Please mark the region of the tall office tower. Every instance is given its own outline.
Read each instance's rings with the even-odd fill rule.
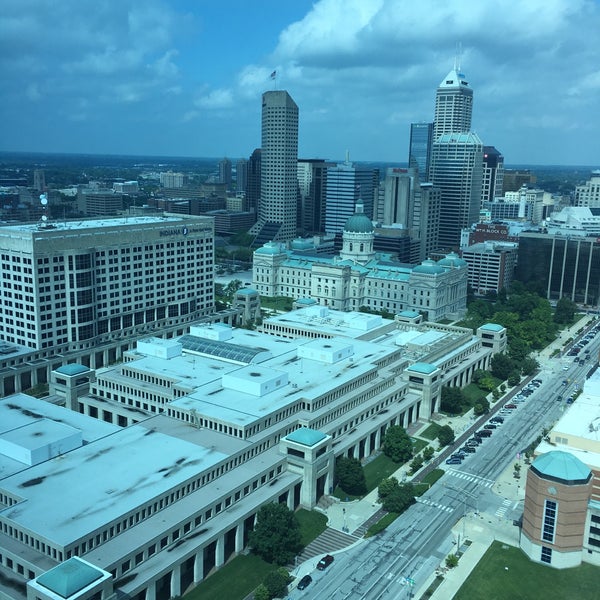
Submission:
[[[296,236],[298,188],[297,173],[298,147],[298,107],[286,90],[266,91],[262,97],[262,135],[261,194],[258,209],[258,222],[253,228],[259,241],[266,237],[272,240],[290,240]]]
[[[325,232],[330,233],[342,232],[347,219],[354,214],[357,201],[361,200],[364,207],[364,213],[369,219],[373,219],[373,212],[375,196],[378,192],[379,176],[379,170],[356,167],[347,157],[346,161],[327,169],[326,193],[325,202]]]
[[[246,193],[247,189],[248,179],[248,159],[239,159],[236,164],[236,191],[239,193]]]
[[[232,164],[230,160],[224,157],[219,163],[219,182],[225,184],[229,190],[232,182]]]
[[[0,270],[3,283],[0,299],[0,340],[38,350],[48,349],[55,353],[92,350],[101,352],[104,345],[172,325],[189,323],[213,311],[214,226],[212,218],[170,217],[157,216],[58,222],[44,225],[23,224],[0,227]]]
[[[262,153],[260,148],[254,150],[248,161],[247,176],[247,182],[245,208],[246,211],[257,213],[261,194],[261,162]]]
[[[413,231],[413,239],[419,240],[419,262],[432,257],[433,253],[439,246],[439,232],[441,209],[441,190],[430,183],[424,183],[420,185],[419,193],[415,195],[412,231]]]
[[[481,201],[483,206],[483,202],[493,202],[495,197],[502,196],[504,171],[504,157],[494,146],[484,146],[483,151],[483,167],[482,196]]]
[[[438,140],[442,135],[452,133],[463,133],[471,130],[471,123],[473,99],[473,92],[463,74],[459,72],[459,67],[455,66],[437,88],[433,132],[433,141]]]
[[[41,192],[45,190],[46,186],[45,177],[45,171],[42,169],[35,169],[33,172],[33,185],[34,189]]]
[[[425,182],[429,181],[429,167],[433,134],[433,123],[412,123],[410,131],[409,154],[409,167],[414,168],[418,168],[420,181]]]
[[[300,196],[300,213],[299,226],[303,233],[308,234],[321,233],[325,232],[325,204],[327,173],[327,169],[336,165],[321,159],[300,159],[298,163],[298,180]]]
[[[383,205],[378,212],[377,218],[385,227],[394,224],[401,225],[407,229],[411,229],[414,211],[415,191],[419,186],[419,176],[417,168],[404,169],[402,168],[387,168],[384,184],[384,198]]]
[[[431,165],[432,183],[440,188],[442,201],[439,234],[439,245],[445,249],[454,249],[459,247],[461,230],[469,227],[474,223],[478,222],[481,202],[483,167],[483,144],[475,133],[445,133],[433,143]]]

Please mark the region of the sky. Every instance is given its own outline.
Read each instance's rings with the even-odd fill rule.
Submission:
[[[274,89],[286,89],[299,106],[299,157],[342,160],[348,151],[351,161],[407,162],[410,122],[432,121],[436,88],[458,61],[474,92],[472,128],[486,145],[494,145],[504,156],[506,165],[600,165],[600,0],[160,0],[2,0],[0,14],[0,151],[240,158],[249,156],[260,145],[261,93]]]

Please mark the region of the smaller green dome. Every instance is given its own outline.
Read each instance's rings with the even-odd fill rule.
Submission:
[[[440,266],[434,261],[429,258],[421,263],[421,265],[417,265],[413,270],[414,273],[419,273],[435,275],[436,274],[441,274],[445,272],[444,268]]]

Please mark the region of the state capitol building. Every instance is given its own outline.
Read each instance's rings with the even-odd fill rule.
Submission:
[[[339,255],[329,256],[306,253],[303,240],[292,242],[290,250],[281,242],[268,242],[254,252],[253,265],[253,285],[260,295],[269,297],[284,296],[300,300],[311,299],[320,305],[343,311],[357,311],[363,308],[395,314],[405,311],[416,311],[430,321],[461,318],[466,312],[468,264],[453,253],[438,261],[427,259],[417,266],[394,262],[392,255],[376,253],[374,249],[374,227],[358,202],[355,213],[346,222],[343,233],[343,246]]]

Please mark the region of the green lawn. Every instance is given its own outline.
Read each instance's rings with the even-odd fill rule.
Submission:
[[[476,384],[471,383],[461,389],[466,399],[468,400],[471,407],[479,400],[487,396],[488,392],[480,389]]]
[[[295,514],[300,524],[301,536],[302,534],[301,541],[304,547],[306,546],[322,533],[327,528],[327,517],[323,514],[317,511],[311,511],[304,509],[300,509]]]
[[[381,480],[389,477],[402,466],[400,463],[396,463],[384,454],[382,452],[378,457],[364,466],[364,472],[368,491],[372,491],[378,487]]]
[[[261,308],[266,309],[270,309],[282,311],[291,311],[294,299],[289,297],[267,297],[261,296],[260,299],[261,304]]]
[[[187,600],[221,600],[225,597],[229,600],[241,600],[253,591],[263,580],[268,573],[278,568],[266,562],[254,554],[236,556],[226,565],[213,574],[183,597]]]
[[[570,569],[556,569],[531,562],[520,549],[505,545],[495,541],[480,561],[475,569],[456,594],[453,600],[562,600],[569,598],[580,600],[596,600],[598,596],[598,582],[600,578],[600,568],[586,564]]]
[[[436,423],[431,423],[425,430],[419,434],[419,436],[430,440],[435,440],[441,428],[441,426]]]

